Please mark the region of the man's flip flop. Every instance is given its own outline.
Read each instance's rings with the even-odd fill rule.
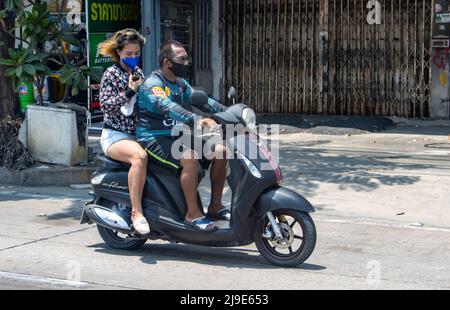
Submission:
[[[218,226],[216,226],[216,224],[205,216],[205,217],[200,218],[196,219],[191,222],[185,220],[184,223],[198,230],[208,232],[213,232],[217,230],[218,230]]]
[[[209,210],[206,216],[212,219],[224,221],[230,221],[231,219],[231,213],[229,209],[225,208],[222,209],[216,213],[211,213]]]

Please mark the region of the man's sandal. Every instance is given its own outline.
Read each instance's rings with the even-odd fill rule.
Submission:
[[[230,221],[231,219],[231,213],[229,209],[225,208],[222,209],[216,213],[211,213],[209,210],[206,216],[210,218],[215,220],[226,221]]]
[[[218,230],[218,226],[212,221],[205,216],[194,220],[192,222],[185,220],[185,224],[196,229],[200,231],[209,232],[213,232]]]

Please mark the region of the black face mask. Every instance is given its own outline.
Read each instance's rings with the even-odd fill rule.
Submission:
[[[188,70],[189,72],[190,65],[186,65],[177,63],[173,61],[171,61],[171,62],[173,66],[170,68],[168,69],[172,71],[174,75],[180,78],[187,78]]]

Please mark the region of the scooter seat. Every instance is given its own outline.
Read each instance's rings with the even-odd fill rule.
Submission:
[[[115,168],[127,168],[127,169],[131,167],[131,165],[123,162],[117,161],[105,155],[97,157],[103,162],[103,163],[110,167]],[[149,161],[148,166],[148,170],[158,174],[171,175],[177,176],[178,172],[169,169],[165,169],[164,167],[157,165],[156,165]]]
[[[181,170],[177,171],[175,171],[172,169],[166,168],[156,164],[149,162],[148,165],[148,170],[156,174],[169,175],[179,177],[181,173]],[[123,162],[117,161],[105,155],[100,155],[102,156],[98,156],[98,159],[108,166],[112,167],[121,168],[129,168],[132,166],[131,165]],[[198,174],[199,180],[202,180],[205,176],[206,173],[204,168],[199,164],[198,170]]]
[[[114,160],[111,158],[105,155],[100,155],[102,156],[98,156],[98,159],[104,163],[105,164],[109,166],[120,167],[131,167],[131,165],[126,163]]]

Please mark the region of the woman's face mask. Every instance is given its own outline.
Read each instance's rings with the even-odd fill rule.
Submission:
[[[141,57],[139,56],[137,57],[128,57],[122,58],[122,62],[126,65],[131,69],[134,70],[139,64],[141,60]]]
[[[132,70],[134,70],[139,65],[141,60],[140,51],[139,52],[135,51],[128,51],[124,50],[119,53],[119,57],[120,56],[122,62]]]

